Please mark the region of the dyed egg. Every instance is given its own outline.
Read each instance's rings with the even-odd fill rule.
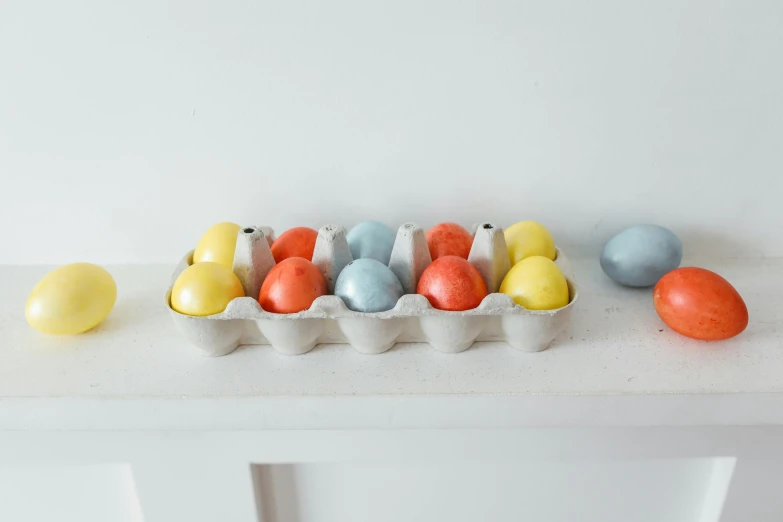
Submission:
[[[541,224],[533,221],[523,221],[515,224],[505,230],[504,235],[509,255],[510,263],[512,267],[521,260],[531,256],[542,256],[554,261],[556,257],[556,252],[553,238],[549,231]]]
[[[351,261],[340,273],[335,284],[334,294],[342,299],[350,310],[369,313],[386,311],[394,308],[398,300],[404,293],[402,286],[397,277],[386,265],[372,258],[364,258]]]
[[[693,267],[684,267],[672,271],[661,277],[653,291],[654,306],[661,319],[672,329],[685,336],[701,340],[722,340],[736,336],[744,330],[748,323],[748,310],[742,298],[733,286],[721,276],[706,269]]]
[[[434,261],[425,269],[420,278],[417,287],[417,293],[425,296],[433,307],[440,310],[457,311],[462,311],[476,308],[487,295],[486,285],[477,269],[469,261],[457,256],[444,256]]]
[[[426,238],[430,253],[433,261],[444,256],[457,256],[467,260],[471,249],[473,240],[472,235],[463,227],[454,223],[441,223],[429,229],[426,233]]]
[[[241,282],[231,269],[221,264],[213,262],[202,262],[191,265],[180,274],[173,285],[171,296],[171,308],[180,313],[192,316],[207,316],[223,312],[231,300],[245,296]]]
[[[531,256],[520,261],[512,267],[502,282],[499,291],[509,296],[519,305],[529,310],[552,310],[566,306],[569,301],[569,292],[566,280],[558,266],[549,258],[542,256]]]
[[[354,260],[365,258],[369,258],[374,259],[388,266],[396,235],[394,231],[386,225],[382,223],[373,221],[366,221],[358,224],[351,229],[346,236],[352,255]]]
[[[319,297],[327,294],[327,285],[323,274],[310,260],[299,257],[289,257],[274,266],[267,275],[260,290],[258,301],[262,308],[268,312],[284,314],[300,312],[309,309],[313,302]]]
[[[279,236],[271,245],[271,251],[276,262],[279,263],[283,260],[292,257],[300,257],[308,260],[312,260],[312,258],[318,233],[316,230],[306,227],[297,227],[288,230]]]
[[[624,285],[634,287],[646,287],[654,285],[663,275],[679,266],[682,259],[682,244],[676,235],[664,227],[649,224],[633,226],[622,231],[613,237],[605,246],[602,252],[600,261],[603,271],[613,280]]]
[[[193,255],[193,263],[210,262],[215,262],[232,269],[238,233],[241,227],[235,223],[225,222],[214,225],[202,236],[197,245]]]
[[[38,331],[49,334],[68,335],[82,333],[98,325],[105,319],[112,309],[116,300],[117,291],[115,282],[109,272],[99,266],[87,263],[75,263],[58,268],[47,274],[33,289],[26,303],[25,314],[28,324]]]

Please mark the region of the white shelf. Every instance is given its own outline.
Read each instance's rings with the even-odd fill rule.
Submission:
[[[714,260],[700,263],[729,279],[745,298],[750,312],[750,327],[739,337],[716,344],[689,340],[665,328],[653,309],[650,290],[625,289],[613,284],[603,275],[595,259],[573,259],[576,278],[582,290],[571,327],[546,351],[534,354],[517,352],[503,343],[481,343],[460,354],[442,354],[423,344],[403,344],[382,355],[363,355],[344,345],[322,345],[297,358],[281,355],[268,346],[245,346],[222,358],[206,358],[180,338],[162,301],[172,268],[163,265],[109,267],[119,286],[118,304],[107,320],[94,331],[75,337],[48,337],[29,328],[24,319],[24,301],[35,283],[48,267],[0,267],[0,429],[153,429],[419,427],[497,427],[583,425],[612,425],[783,424],[783,260]]]

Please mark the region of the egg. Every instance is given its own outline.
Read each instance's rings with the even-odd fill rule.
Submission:
[[[566,306],[569,301],[569,289],[565,278],[558,266],[549,258],[542,256],[532,256],[523,259],[513,266],[502,281],[499,291],[509,296],[519,305],[529,310],[552,310]]]
[[[473,309],[480,305],[482,301],[487,295],[486,285],[477,269],[469,261],[457,256],[443,256],[434,261],[423,271],[417,286],[417,293],[425,296],[433,307],[440,310],[461,311]]]
[[[505,230],[504,235],[508,251],[510,263],[512,267],[521,260],[531,256],[542,256],[554,261],[556,257],[556,252],[553,238],[549,231],[541,224],[533,221],[523,221],[515,224]]]
[[[238,233],[241,227],[235,223],[223,222],[215,225],[206,231],[199,241],[193,255],[193,263],[210,262],[215,262],[232,269]]]
[[[433,262],[442,256],[457,256],[467,260],[470,253],[473,240],[472,236],[466,229],[459,225],[454,223],[441,223],[429,229],[426,233],[426,239]]]
[[[721,340],[733,337],[741,333],[748,324],[748,310],[741,296],[731,284],[718,274],[702,268],[692,267],[684,267],[672,271],[660,278],[653,291],[654,306],[661,319],[671,328],[681,334],[691,338],[702,340]]]
[[[28,324],[38,331],[49,334],[68,335],[82,333],[95,327],[105,319],[112,309],[116,300],[117,291],[115,282],[110,273],[98,265],[86,263],[76,263],[60,267],[47,274],[33,289],[26,303],[25,314]]]
[[[396,235],[394,231],[386,225],[382,223],[374,221],[366,221],[358,224],[351,229],[346,236],[347,241],[351,251],[354,260],[365,258],[369,258],[377,260],[385,265],[389,264],[391,254],[394,244]]]
[[[277,238],[271,245],[271,251],[276,262],[279,263],[283,260],[292,257],[298,257],[311,260],[313,255],[318,234],[316,230],[306,227],[296,227],[286,231]]]
[[[655,285],[662,276],[680,265],[682,258],[682,245],[678,237],[666,228],[655,225],[645,224],[627,228],[611,238],[602,251],[600,261],[603,271],[613,280],[623,285],[634,287],[646,287]]]
[[[396,275],[384,264],[372,258],[363,258],[352,261],[340,272],[335,285],[334,294],[342,299],[350,310],[369,313],[386,311],[394,308],[398,300],[404,293],[402,286]]]
[[[185,269],[177,278],[173,286],[171,294],[171,307],[179,313],[192,316],[207,316],[223,312],[231,300],[245,296],[241,282],[231,269],[222,264],[207,261],[194,264]]]
[[[283,260],[272,268],[262,283],[258,299],[259,303],[263,309],[269,312],[284,314],[300,312],[309,309],[313,302],[319,297],[327,294],[327,286],[325,278],[321,272],[310,260],[299,257],[290,257]]]

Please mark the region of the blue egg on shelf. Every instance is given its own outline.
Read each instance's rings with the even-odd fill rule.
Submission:
[[[396,235],[394,231],[385,224],[375,221],[366,221],[358,224],[351,229],[347,234],[346,238],[354,260],[366,258],[374,259],[388,266]]]
[[[399,299],[404,293],[402,286],[397,277],[388,266],[374,259],[368,258],[355,260],[347,265],[340,273],[335,284],[334,294],[342,299],[348,308],[353,311],[371,313],[387,311],[393,309]]]
[[[607,242],[602,252],[600,261],[603,271],[616,282],[631,287],[647,287],[655,285],[663,275],[679,267],[682,260],[682,244],[678,237],[668,229],[657,225],[644,224],[630,227],[620,232]]]

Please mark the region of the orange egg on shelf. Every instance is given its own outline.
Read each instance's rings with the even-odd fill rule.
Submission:
[[[692,267],[674,269],[662,277],[655,286],[653,293],[654,306],[661,319],[672,329],[685,336],[700,340],[722,340],[736,336],[744,330],[748,323],[748,310],[741,296],[731,284],[718,274],[702,268]]]
[[[298,312],[309,309],[313,302],[319,297],[327,294],[327,286],[325,278],[318,268],[309,260],[299,257],[290,257],[283,260],[269,271],[261,287],[258,299],[260,305],[265,311],[284,314]]]
[[[431,257],[433,261],[441,257],[451,255],[460,257],[464,259],[468,258],[472,246],[473,236],[463,227],[455,223],[441,223],[429,229],[426,233],[426,238]]]
[[[318,235],[316,230],[306,227],[296,227],[286,231],[277,238],[271,245],[271,251],[276,262],[279,263],[285,259],[293,257],[300,257],[311,261]]]
[[[431,263],[423,272],[417,286],[417,293],[425,296],[433,307],[438,310],[461,311],[473,309],[479,306],[488,293],[485,283],[477,269],[465,259],[455,256],[444,256]]]

